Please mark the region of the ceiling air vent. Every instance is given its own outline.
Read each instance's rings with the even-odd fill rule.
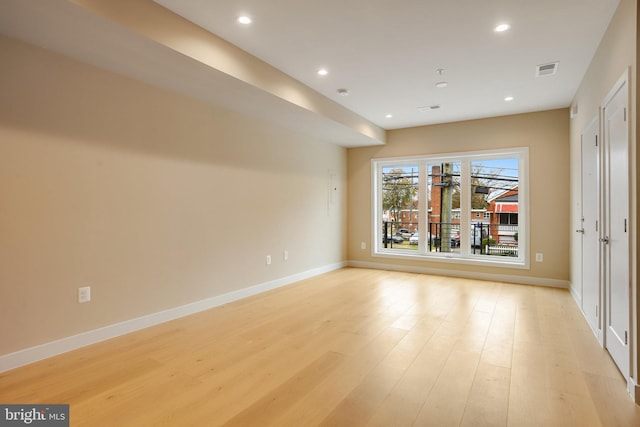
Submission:
[[[544,76],[555,75],[557,71],[558,66],[559,62],[555,62],[551,63],[538,65],[536,67],[536,76],[539,77]]]
[[[433,105],[420,107],[417,108],[418,111],[422,112],[426,112],[440,109],[442,107],[438,104]]]

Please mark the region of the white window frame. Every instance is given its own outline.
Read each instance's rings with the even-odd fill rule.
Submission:
[[[493,150],[391,158],[379,158],[371,160],[372,174],[372,256],[379,257],[405,259],[416,259],[452,263],[475,264],[528,269],[530,265],[529,232],[530,217],[529,212],[529,149],[524,147],[499,150]],[[409,165],[419,166],[419,187],[418,208],[419,212],[427,212],[427,165],[435,163],[460,162],[461,172],[461,186],[468,189],[471,185],[471,162],[479,160],[493,160],[502,158],[518,158],[519,175],[518,190],[518,213],[519,217],[518,230],[518,257],[506,257],[472,254],[470,244],[460,244],[460,252],[430,252],[425,248],[424,239],[420,239],[417,250],[388,249],[383,247],[382,228],[382,170],[386,167]],[[465,196],[460,200],[461,224],[471,224],[471,196],[469,191],[464,191]],[[420,214],[417,228],[422,235],[426,229],[426,215]],[[461,241],[470,242],[469,227],[460,227]]]

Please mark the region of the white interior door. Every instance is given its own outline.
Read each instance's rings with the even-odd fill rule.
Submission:
[[[600,251],[598,223],[600,206],[599,201],[600,187],[599,164],[599,120],[596,116],[583,132],[581,145],[582,187],[581,207],[582,207],[581,228],[575,231],[582,233],[582,284],[581,307],[586,318],[592,329],[598,336],[601,328],[599,320],[600,314]]]
[[[629,378],[630,275],[629,230],[629,133],[627,117],[628,107],[628,80],[624,78],[608,98],[603,107],[603,144],[605,160],[604,214],[606,225],[604,231],[603,246],[605,265],[604,275],[606,307],[605,320],[605,345],[625,378]]]

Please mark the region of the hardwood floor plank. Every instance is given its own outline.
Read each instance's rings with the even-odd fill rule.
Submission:
[[[353,425],[366,423],[375,410],[385,399],[398,382],[408,368],[414,361],[436,329],[436,325],[421,323],[408,332],[401,340],[378,365],[374,367],[355,389],[345,397],[342,401],[322,423],[321,426]]]
[[[625,383],[621,376],[616,379],[605,376],[595,375],[588,372],[585,377],[590,392],[591,398],[589,408],[594,408],[597,413],[602,426],[611,427],[617,427],[636,426],[640,425],[640,406],[636,405],[626,392]]]
[[[451,353],[456,342],[456,338],[448,335],[436,332],[425,345],[393,389],[374,411],[368,425],[373,426],[409,426],[413,424],[418,414],[428,397]]]
[[[462,419],[480,357],[480,353],[474,353],[458,350],[454,350],[450,355],[430,393],[425,403],[418,414],[414,425],[423,426],[458,426]]]
[[[503,298],[500,298],[496,304],[484,345],[481,358],[482,362],[511,369],[515,328],[515,307]]]
[[[345,356],[334,352],[327,352],[300,371],[296,372],[291,378],[262,397],[256,402],[223,424],[228,427],[237,426],[241,427],[256,425],[265,426],[274,425],[274,421],[286,410],[295,403],[305,398],[307,394],[344,361]]]
[[[386,328],[377,337],[355,354],[349,355],[339,367],[320,384],[309,393],[307,401],[295,403],[278,421],[278,425],[285,426],[316,426],[322,424],[341,403],[367,376],[407,334],[405,330],[394,328]]]
[[[481,362],[478,367],[466,405],[460,426],[492,427],[506,426],[508,413],[510,378],[511,370],[502,366],[492,365],[488,363]]]

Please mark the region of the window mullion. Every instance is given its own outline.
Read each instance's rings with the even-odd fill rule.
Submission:
[[[383,213],[382,200],[382,165],[374,162],[372,165],[372,173],[373,177],[372,181],[373,185],[372,191],[372,195],[374,210],[372,217],[372,241],[370,245],[374,250],[374,252],[378,252],[380,249],[380,224],[382,224]]]
[[[465,257],[469,255],[470,241],[470,229],[471,219],[470,215],[471,211],[471,168],[469,159],[461,160],[461,187],[460,191],[461,195],[460,200],[460,209],[461,213],[460,218],[460,256]]]
[[[427,164],[422,162],[419,166],[419,187],[418,208],[419,212],[418,221],[418,233],[420,237],[418,248],[418,252],[421,254],[425,254],[427,250],[426,242],[427,230],[428,227],[427,222],[427,215],[429,207],[428,198],[427,180],[428,172]]]

